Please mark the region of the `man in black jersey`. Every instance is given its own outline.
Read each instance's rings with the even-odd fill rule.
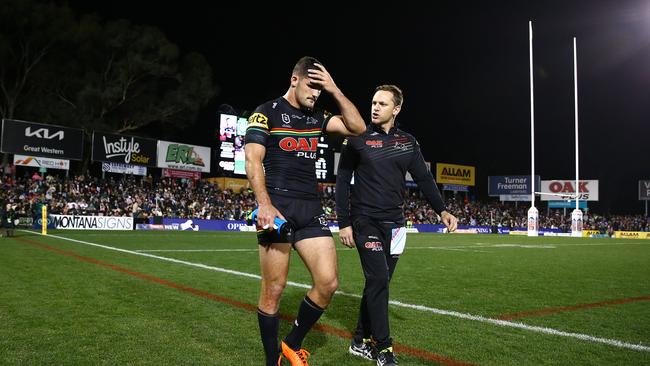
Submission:
[[[312,57],[303,57],[296,64],[291,75],[290,86],[285,95],[260,105],[250,117],[245,139],[246,171],[258,203],[257,222],[260,264],[262,281],[258,309],[258,319],[267,365],[280,365],[284,356],[294,365],[307,365],[306,358],[310,354],[301,347],[306,334],[320,317],[338,286],[338,274],[335,245],[320,203],[315,168],[318,140],[322,133],[335,133],[347,136],[359,135],[365,131],[365,124],[356,107],[346,98],[322,64]],[[291,243],[313,277],[313,284],[301,304],[293,328],[281,343],[282,354],[279,354],[278,339],[279,319],[278,314],[280,298],[287,282]],[[342,114],[334,116],[313,107],[322,91],[330,93]],[[276,218],[286,220],[290,230],[278,230],[273,226]]]
[[[406,236],[403,210],[405,186],[405,173],[410,172],[415,181],[450,232],[456,229],[457,219],[447,211],[433,177],[427,169],[417,141],[413,136],[395,127],[395,118],[402,108],[403,92],[395,85],[383,85],[376,88],[372,103],[371,123],[362,135],[345,140],[338,169],[336,188],[336,205],[340,231],[339,235],[342,243],[348,246],[357,246],[366,282],[361,302],[359,319],[349,352],[360,357],[377,360],[377,366],[398,365],[392,349],[392,341],[390,337],[388,316],[389,282],[394,272],[399,256],[404,251]],[[351,189],[351,179],[354,172],[354,184]]]

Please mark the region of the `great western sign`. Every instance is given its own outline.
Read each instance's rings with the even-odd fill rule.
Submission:
[[[9,119],[2,119],[2,138],[0,148],[1,152],[31,156],[64,159],[81,160],[83,148],[83,131],[79,129],[39,123],[22,121]]]
[[[97,132],[93,132],[93,137],[92,160],[97,161],[156,167],[156,140],[125,135],[121,135]]]

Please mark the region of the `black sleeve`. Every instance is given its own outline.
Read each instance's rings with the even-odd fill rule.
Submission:
[[[358,157],[353,148],[349,137],[343,141],[341,156],[339,162],[337,175],[335,195],[337,219],[339,224],[339,228],[344,228],[351,225],[350,216],[350,194],[351,180],[358,161]]]
[[[326,129],[329,122],[333,116],[332,114],[326,111],[323,111],[323,123],[321,129],[321,134],[325,134],[327,133]]]
[[[255,111],[249,118],[245,137],[245,143],[255,143],[260,144],[265,146],[269,135],[270,126],[269,128],[269,120],[264,110],[263,106],[259,106]]]
[[[439,190],[431,173],[427,168],[423,157],[421,153],[419,143],[414,140],[414,149],[413,156],[409,165],[408,170],[411,174],[414,180],[427,199],[434,210],[439,214],[446,210],[446,209]]]

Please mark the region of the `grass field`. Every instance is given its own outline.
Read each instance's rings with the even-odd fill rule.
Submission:
[[[53,231],[47,237],[19,231],[17,237],[0,239],[0,365],[263,365],[255,308],[259,289],[257,247],[253,233],[197,232],[143,232]],[[636,240],[524,237],[487,235],[409,234],[406,252],[400,260],[391,287],[390,325],[401,365],[650,365],[650,241]],[[312,352],[311,365],[373,365],[347,354],[350,330],[354,327],[363,280],[357,252],[339,245],[340,292],[303,345]],[[282,335],[287,332],[311,278],[294,252],[291,265],[289,285],[282,300]]]

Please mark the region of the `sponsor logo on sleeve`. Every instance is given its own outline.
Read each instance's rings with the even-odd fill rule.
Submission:
[[[248,127],[257,127],[265,129],[268,129],[268,117],[263,114],[259,112],[256,112],[251,115],[248,120]]]

